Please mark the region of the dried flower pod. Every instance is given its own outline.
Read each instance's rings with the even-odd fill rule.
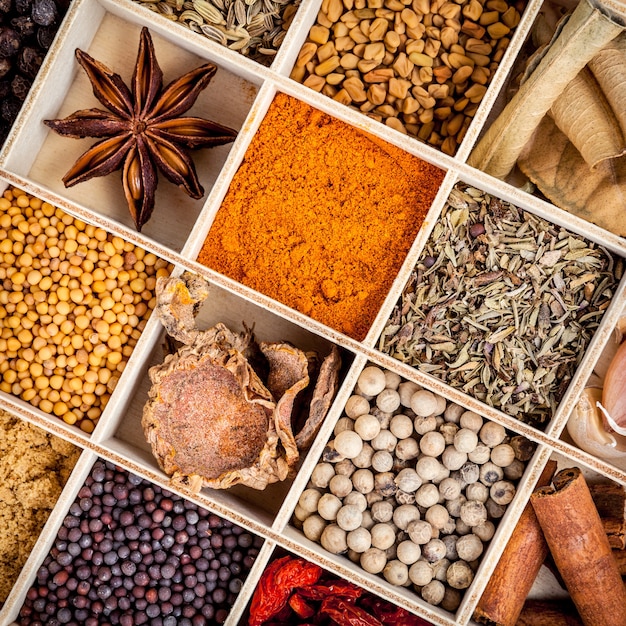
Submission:
[[[347,535],[346,531],[335,524],[329,524],[323,531],[320,538],[320,542],[322,547],[333,554],[340,554],[347,551],[348,548],[346,539]]]
[[[447,577],[447,581],[450,586],[455,589],[466,589],[471,583],[473,581],[474,575],[473,571],[467,563],[463,561],[458,561],[452,563],[448,569]]]
[[[409,578],[414,585],[422,587],[430,583],[433,578],[433,571],[431,566],[426,560],[417,560],[409,569]]]
[[[380,549],[373,547],[367,550],[361,555],[360,562],[361,567],[368,573],[377,574],[383,571],[387,561],[386,553]]]
[[[427,602],[432,605],[439,605],[443,599],[445,594],[445,586],[441,581],[433,580],[421,588],[421,597]]]
[[[383,571],[384,578],[391,584],[397,586],[404,586],[408,581],[408,565],[397,559],[388,562]]]

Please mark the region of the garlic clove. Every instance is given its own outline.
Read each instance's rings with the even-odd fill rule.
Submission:
[[[567,423],[567,431],[575,443],[583,450],[603,459],[614,459],[626,456],[626,437],[612,433],[607,432],[605,428],[602,413],[599,406],[602,395],[602,389],[592,388],[586,388],[581,396],[579,402],[572,412]]]
[[[604,382],[602,397],[602,405],[605,409],[604,413],[611,428],[621,434],[626,435],[626,340],[620,345],[607,370]]]

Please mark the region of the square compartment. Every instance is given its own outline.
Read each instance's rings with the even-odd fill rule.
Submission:
[[[148,374],[149,367],[162,363],[165,356],[165,335],[162,331],[157,338],[155,335],[152,351],[146,350],[139,366],[133,369],[132,380],[126,379],[126,384],[134,390],[125,396],[125,404],[117,408],[117,419],[109,419],[97,433],[100,444],[122,458],[127,459],[158,479],[167,482],[168,478],[160,469],[142,428],[142,417],[151,384]],[[252,328],[257,341],[288,342],[305,351],[315,351],[321,359],[331,352],[332,344],[308,331],[217,286],[211,286],[209,297],[200,309],[197,320],[198,328],[205,330],[221,322],[234,332],[243,332],[245,326]],[[274,517],[281,506],[291,484],[291,478],[271,484],[263,491],[240,485],[220,490],[202,489],[198,497],[226,511],[232,511],[235,515],[267,527],[271,526]],[[343,362],[339,375],[339,385],[351,361],[351,356],[344,351],[340,351]],[[304,451],[295,469],[300,468],[306,456]]]
[[[623,271],[624,260],[603,247],[568,229],[551,223],[489,193],[459,182],[452,191],[439,219],[435,225],[379,340],[379,349],[408,365],[419,369],[495,408],[538,428],[546,429],[564,398],[606,309],[619,289],[618,277]]]
[[[187,114],[212,120],[241,131],[262,79],[200,46],[196,39],[182,29],[172,32],[161,24],[147,22],[150,12],[139,11],[139,16],[120,5],[98,0],[79,0],[57,43],[50,66],[39,77],[30,100],[0,158],[5,169],[46,188],[73,206],[77,206],[131,230],[135,230],[118,174],[98,177],[66,189],[61,179],[78,157],[98,140],[88,138],[77,140],[57,135],[43,124],[43,120],[61,118],[75,111],[91,107],[104,108],[94,96],[88,77],[73,57],[76,48],[84,50],[118,74],[129,84],[136,57],[142,20],[146,21],[153,37],[156,55],[164,75],[164,85],[208,61],[217,64],[218,70],[208,87]],[[205,201],[192,199],[160,175],[153,217],[143,228],[143,235],[176,251],[180,251],[193,228]],[[192,152],[199,180],[208,197],[232,149],[232,144]]]

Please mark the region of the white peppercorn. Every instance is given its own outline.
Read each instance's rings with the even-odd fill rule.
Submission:
[[[485,504],[488,516],[491,519],[498,519],[502,517],[506,511],[506,505],[501,505],[497,503],[490,497]]]
[[[384,498],[382,494],[376,491],[371,491],[365,495],[368,506],[370,507],[374,504],[380,501],[384,500]]]
[[[458,425],[451,422],[445,422],[440,426],[439,431],[442,435],[447,445],[453,444],[455,434],[459,429]]]
[[[374,474],[368,469],[358,469],[352,474],[351,479],[354,490],[363,494],[367,494],[374,489]]]
[[[489,519],[481,524],[477,525],[472,528],[472,532],[478,536],[484,543],[490,541],[495,533],[495,525]]]
[[[339,554],[347,550],[347,545],[346,541],[347,533],[336,524],[328,524],[322,533],[320,540],[322,547],[333,554]]]
[[[389,472],[393,468],[394,462],[393,456],[386,450],[379,450],[374,453],[372,460],[372,469],[377,472]]]
[[[360,416],[354,421],[354,431],[365,441],[369,441],[375,438],[381,430],[380,423],[374,415],[368,413]]]
[[[372,546],[380,549],[385,550],[392,546],[395,542],[395,534],[394,527],[388,523],[377,523],[370,530]]]
[[[362,518],[361,527],[370,530],[375,524],[374,520],[373,520],[369,510],[366,509],[362,514]]]
[[[432,482],[436,485],[437,485],[443,480],[451,476],[451,471],[447,468],[440,464],[440,468],[438,473],[437,474],[432,480]]]
[[[513,447],[515,454],[515,458],[525,462],[530,460],[536,449],[536,444],[522,436],[518,435],[511,437],[509,444]]]
[[[342,505],[341,501],[338,497],[331,493],[325,493],[319,498],[317,510],[321,517],[328,521],[334,521],[338,512]]]
[[[468,453],[468,459],[472,462],[479,465],[483,464],[489,461],[491,453],[491,449],[487,446],[481,443],[479,443],[474,450]]]
[[[399,440],[405,439],[413,434],[413,420],[404,414],[398,414],[393,416],[390,422],[389,429]]]
[[[415,470],[411,468],[405,468],[398,473],[395,478],[394,481],[399,489],[405,492],[410,493],[414,492],[423,484],[423,480]]]
[[[329,463],[318,463],[313,470],[311,477],[311,482],[315,487],[322,488],[328,487],[329,481],[335,474],[333,465]]]
[[[347,555],[350,561],[354,562],[355,563],[359,563],[361,554],[349,548],[348,547]]]
[[[437,419],[433,416],[426,417],[416,416],[413,423],[414,429],[417,434],[423,435],[429,432],[436,430],[438,425],[437,423]]]
[[[460,513],[462,505],[467,501],[466,497],[464,495],[460,495],[458,498],[452,499],[445,502],[445,505],[448,511],[451,516],[456,518],[460,517]]]
[[[369,531],[362,527],[361,527],[349,532],[346,539],[349,549],[359,553],[363,553],[371,547],[371,536]]]
[[[397,586],[404,586],[408,581],[408,569],[407,565],[398,559],[388,562],[383,571],[384,578],[391,584]]]
[[[384,551],[375,547],[371,547],[361,555],[360,562],[361,567],[368,573],[377,574],[383,571],[388,559]]]
[[[450,477],[444,479],[439,483],[438,488],[440,497],[446,500],[452,500],[458,497],[461,493],[462,485],[457,479]]]
[[[367,500],[365,495],[356,491],[352,491],[344,497],[343,502],[344,505],[354,505],[358,507],[361,512],[365,511],[368,507]]]
[[[427,509],[425,513],[424,518],[433,528],[440,529],[444,527],[447,523],[449,519],[449,514],[446,508],[439,504],[435,504]]]
[[[344,431],[349,430],[354,430],[354,420],[348,417],[344,416],[339,418],[336,423],[333,431],[335,436]]]
[[[395,498],[396,502],[400,505],[411,504],[415,504],[415,494],[402,491],[398,489],[395,494]]]
[[[459,451],[454,445],[448,445],[443,452],[441,459],[444,467],[450,470],[459,470],[467,460],[467,453],[463,451]]]
[[[385,389],[376,396],[376,406],[381,410],[390,413],[392,413],[400,407],[400,396],[398,392],[392,389]]]
[[[459,591],[448,586],[446,586],[443,598],[439,606],[440,606],[447,611],[454,613],[460,605],[462,599],[462,595]]]
[[[447,581],[450,586],[455,589],[465,589],[470,585],[474,578],[474,574],[471,568],[466,562],[460,560],[451,564],[447,572]]]
[[[389,452],[393,452],[397,443],[397,439],[390,430],[385,429],[380,431],[378,435],[373,439],[371,441],[371,445],[374,450],[385,450]]]
[[[385,370],[384,372],[386,384],[386,388],[389,389],[397,390],[402,380],[402,378],[396,373],[389,370]]]
[[[317,512],[317,508],[319,500],[323,494],[317,489],[308,488],[304,490],[301,495],[299,499],[298,503],[301,508],[309,513],[313,513]]]
[[[406,540],[399,543],[397,547],[397,557],[399,560],[407,565],[411,565],[417,561],[418,561],[421,555],[421,549],[417,544],[410,540]]]
[[[446,546],[441,539],[432,538],[425,544],[421,547],[423,558],[432,564],[444,558],[447,550]]]
[[[370,409],[370,404],[364,397],[357,395],[352,395],[347,401],[344,410],[347,416],[355,420],[360,416],[368,413]]]
[[[466,497],[470,500],[474,500],[482,502],[486,502],[489,497],[489,488],[483,484],[479,482],[475,482],[467,486],[465,492]]]
[[[451,562],[444,556],[444,557],[432,564],[433,572],[433,576],[434,580],[438,580],[445,583],[447,570]]]
[[[489,487],[498,481],[503,479],[504,474],[502,468],[498,466],[491,462],[487,462],[480,467],[480,481]]]
[[[362,513],[356,505],[344,505],[339,510],[336,517],[336,522],[339,527],[346,531],[352,531],[360,527],[362,520]]]
[[[475,431],[465,428],[460,428],[454,437],[454,446],[458,451],[468,453],[474,450],[478,444],[478,437]]]
[[[458,554],[456,548],[456,543],[459,537],[453,534],[445,536],[441,538],[446,547],[446,553],[445,558],[452,562],[458,559]]]
[[[423,587],[422,586],[421,593],[422,599],[434,606],[439,605],[443,599],[445,592],[445,585],[441,581],[433,580],[432,581]]]
[[[447,400],[442,396],[435,394],[435,398],[436,400],[437,406],[434,412],[434,415],[439,416],[443,416],[444,413],[447,407]]]
[[[462,504],[460,511],[460,519],[466,524],[471,527],[481,524],[487,519],[487,514],[486,505],[481,502],[473,500],[469,500]]]
[[[422,587],[430,583],[433,578],[433,573],[431,565],[426,560],[419,560],[409,567],[409,578],[414,585]]]
[[[360,391],[369,396],[375,396],[385,389],[386,381],[383,370],[375,366],[368,366],[363,369],[357,380],[357,385]]]
[[[388,430],[389,426],[393,413],[383,411],[377,407],[371,409],[370,413],[377,418],[380,425],[381,430]]]
[[[441,455],[445,449],[446,446],[444,437],[437,431],[430,431],[423,435],[419,443],[421,452],[425,455],[433,457],[437,457]]]
[[[395,475],[391,472],[382,472],[374,474],[374,490],[385,498],[393,496],[397,492],[397,487],[394,481]]]
[[[372,518],[375,522],[387,522],[391,520],[394,514],[394,508],[392,503],[388,501],[383,500],[373,504],[370,509],[370,511]]]
[[[490,497],[497,505],[508,505],[513,499],[517,490],[511,481],[502,480],[493,484],[490,489]]]
[[[327,525],[326,521],[321,516],[313,514],[308,517],[304,520],[302,529],[306,537],[310,540],[315,542],[319,542],[323,531]]]
[[[426,483],[419,488],[416,493],[416,505],[428,508],[439,502],[439,491],[436,485],[430,483]]]
[[[363,445],[363,441],[359,435],[352,430],[344,430],[335,436],[334,443],[335,450],[344,457],[351,459],[357,456],[361,452]]]
[[[417,458],[419,454],[419,445],[416,439],[412,438],[408,438],[398,441],[395,450],[395,455],[398,459],[403,460],[411,460]]]
[[[397,389],[400,396],[401,405],[405,407],[411,407],[411,399],[415,392],[421,389],[419,385],[411,381],[404,381],[399,384]]]
[[[503,441],[506,436],[506,432],[503,426],[495,422],[485,422],[479,432],[480,440],[489,447],[492,448],[503,442]]]
[[[472,527],[465,523],[462,519],[458,518],[455,523],[455,531],[454,531],[457,535],[462,536],[472,532]]]
[[[464,411],[461,415],[459,421],[461,428],[465,428],[471,430],[477,434],[481,428],[483,424],[483,418],[478,414],[472,411]]]
[[[394,542],[390,547],[385,550],[385,554],[388,562],[396,559],[397,557],[397,552],[395,540]]]
[[[444,417],[446,421],[452,423],[459,424],[461,415],[465,412],[465,408],[457,404],[449,402],[444,412]]]
[[[459,477],[466,485],[471,484],[478,481],[480,478],[481,467],[485,466],[480,466],[468,460],[459,470]]]
[[[334,448],[334,440],[328,443],[324,449],[322,455],[322,461],[325,462],[336,463],[339,461],[344,459],[345,457]]]
[[[476,534],[471,533],[461,537],[457,540],[456,547],[458,555],[462,560],[469,562],[473,561],[479,558],[483,551],[484,547],[482,541]]]
[[[355,465],[353,464],[352,460],[346,458],[334,464],[335,472],[338,475],[349,477],[356,469]]]
[[[432,528],[430,524],[423,520],[413,520],[408,525],[406,529],[411,541],[419,545],[426,544],[432,539]]]
[[[353,488],[352,482],[348,476],[342,475],[335,475],[331,480],[329,484],[330,492],[339,498],[343,498],[351,492]]]
[[[413,505],[402,505],[396,508],[392,512],[393,524],[399,529],[403,531],[407,530],[409,525],[414,521],[420,520],[421,515],[418,508]]]
[[[306,518],[312,514],[312,512],[305,509],[301,506],[298,503],[294,509],[294,515],[295,519],[301,522],[303,522]]]
[[[450,535],[456,532],[456,526],[455,519],[451,517],[449,517],[448,521],[439,531],[441,535]]]
[[[355,467],[360,468],[369,468],[371,465],[371,459],[374,453],[374,450],[371,445],[367,442],[363,442],[363,446],[361,452],[355,457],[351,460]]]
[[[499,444],[493,448],[491,453],[490,460],[491,462],[500,467],[504,467],[511,464],[515,458],[515,452],[512,446],[508,444]]]
[[[512,481],[519,480],[522,476],[525,470],[525,464],[521,461],[515,458],[512,463],[504,467],[503,470],[505,478]]]
[[[410,407],[418,417],[426,417],[434,415],[439,405],[434,394],[428,390],[422,389],[417,391],[412,395]]]

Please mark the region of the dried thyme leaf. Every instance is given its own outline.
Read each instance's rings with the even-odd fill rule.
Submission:
[[[379,340],[379,348],[399,360],[427,372],[491,405],[534,426],[544,427],[551,418],[611,300],[623,271],[623,261],[596,244],[510,204],[464,184],[456,184],[446,206]]]

